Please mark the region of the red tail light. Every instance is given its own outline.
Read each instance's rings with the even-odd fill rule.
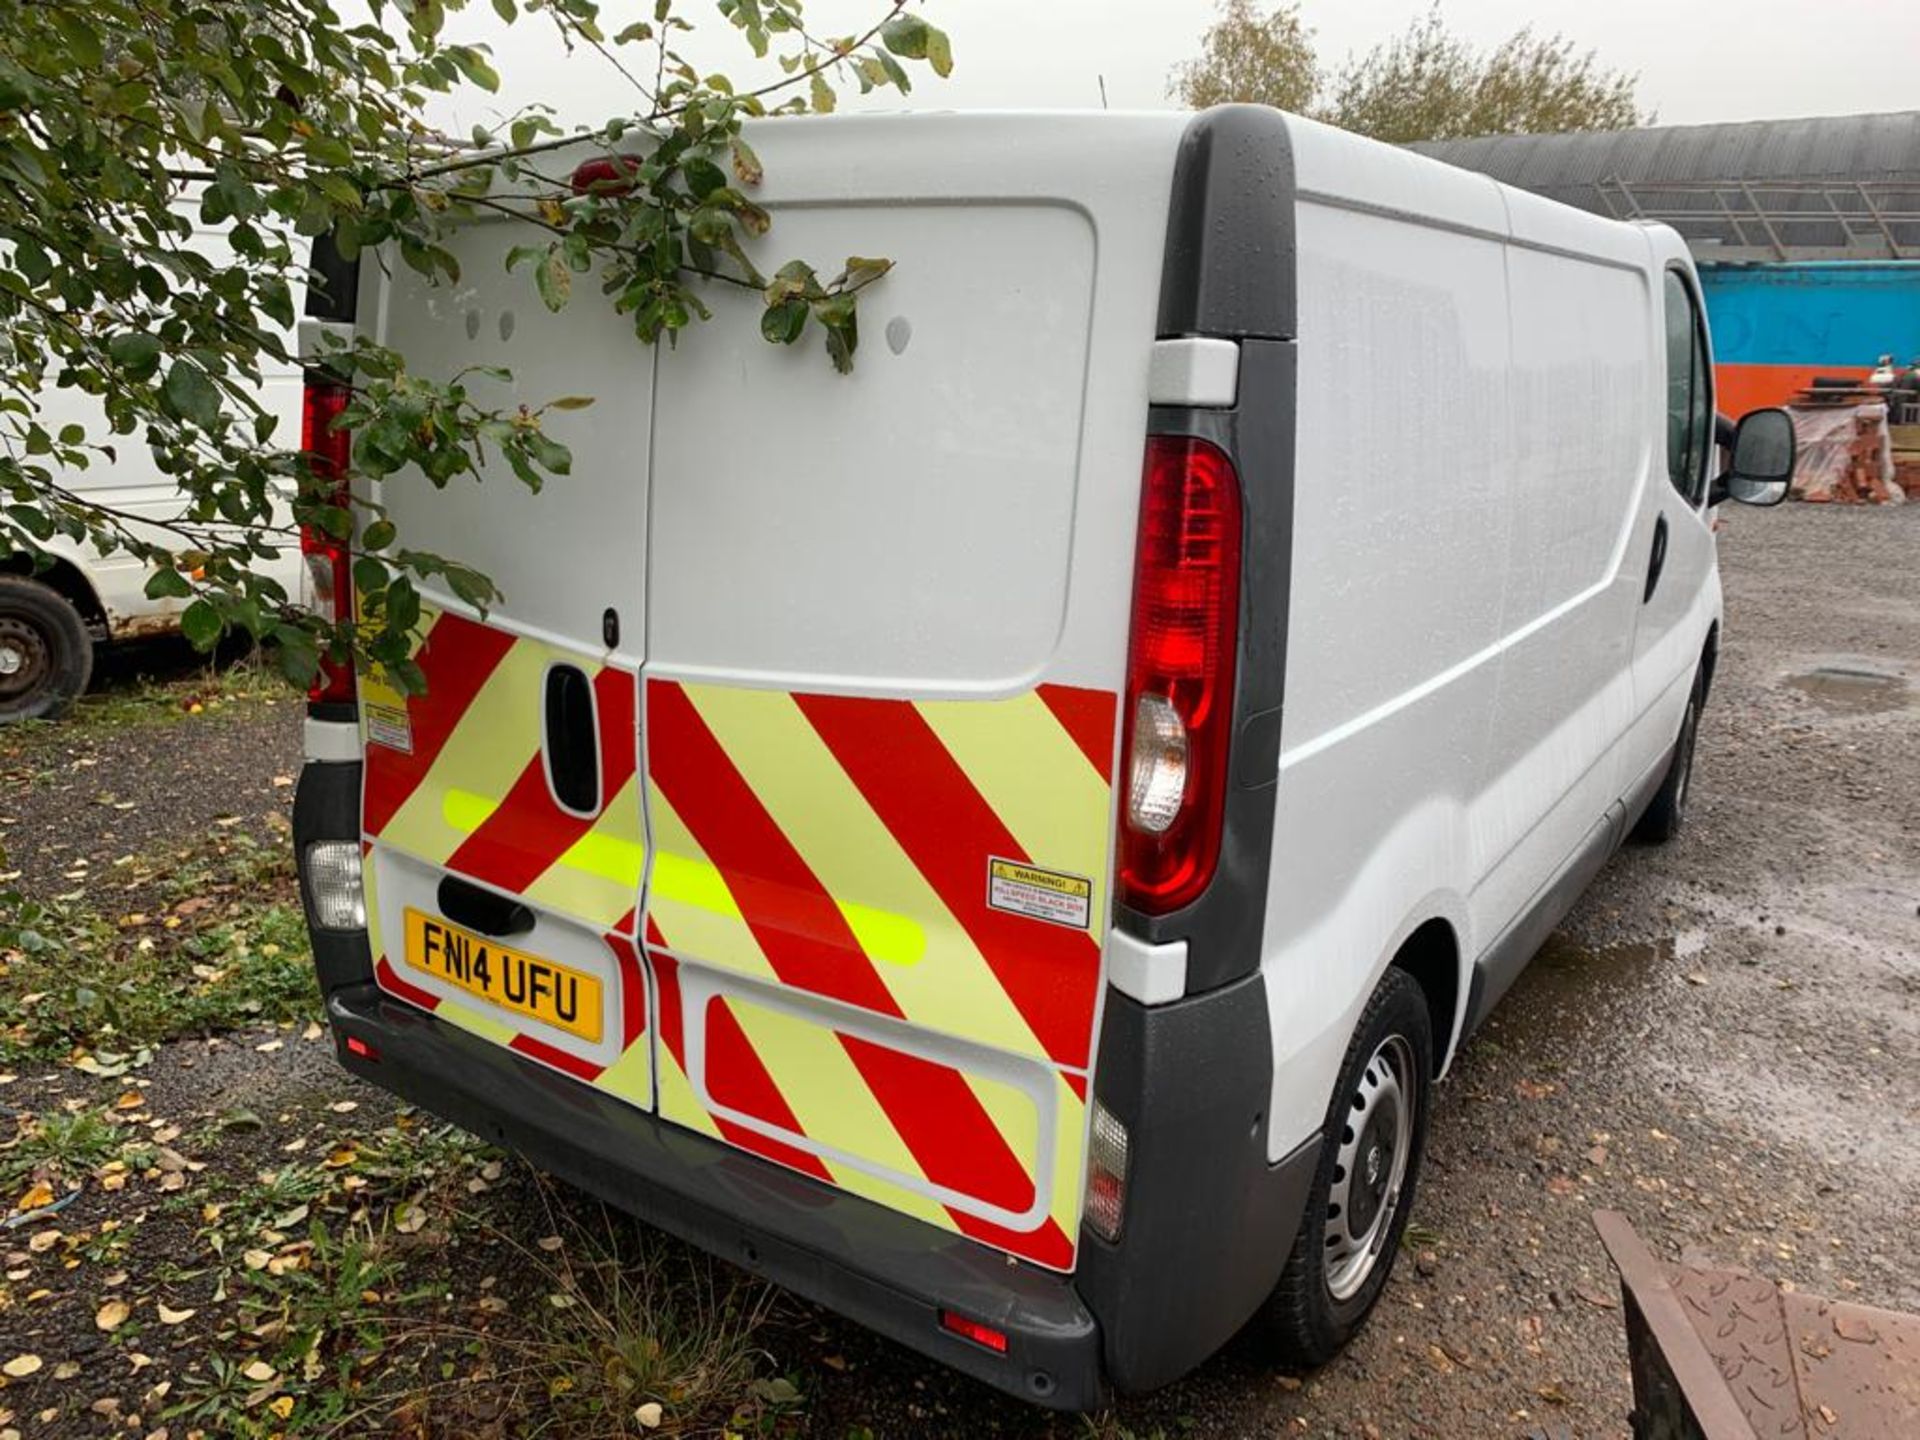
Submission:
[[[1194,901],[1206,888],[1218,863],[1233,709],[1242,534],[1239,482],[1226,454],[1202,439],[1152,436],[1148,442],[1137,550],[1125,723],[1126,797],[1121,826],[1121,887],[1123,903],[1146,914],[1166,914]]]
[[[315,478],[331,488],[335,505],[347,508],[350,433],[333,425],[350,400],[347,386],[309,379],[304,392],[302,445]],[[302,525],[299,539],[319,613],[336,622],[352,620],[354,611],[350,548],[317,526]],[[322,655],[319,672],[309,690],[309,702],[316,704],[352,704],[357,696],[351,661],[336,661]]]

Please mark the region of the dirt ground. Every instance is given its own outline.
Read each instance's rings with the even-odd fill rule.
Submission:
[[[831,1316],[783,1301],[753,1339],[798,1395],[761,1416],[762,1432],[827,1436],[1343,1436],[1609,1440],[1626,1435],[1630,1393],[1617,1287],[1589,1220],[1594,1208],[1623,1209],[1658,1254],[1701,1256],[1870,1304],[1920,1310],[1920,683],[1920,506],[1872,511],[1792,506],[1731,515],[1720,544],[1728,599],[1720,672],[1703,727],[1688,828],[1670,847],[1622,851],[1530,968],[1439,1090],[1411,1239],[1376,1318],[1344,1357],[1308,1377],[1274,1372],[1253,1330],[1183,1383],[1094,1419],[1054,1416],[1000,1397]],[[271,840],[290,792],[273,782],[298,764],[296,707],[255,702],[199,726],[140,725],[34,751],[42,760],[7,763],[0,835],[25,886],[56,887],[131,850],[174,843],[233,815]],[[325,1044],[294,1028],[163,1046],[147,1071],[150,1110],[202,1124],[198,1164],[249,1171],[304,1137],[388,1123],[392,1107],[332,1069]],[[101,1374],[109,1341],[31,1304],[40,1261],[8,1253],[16,1297],[0,1309],[0,1359],[33,1345],[51,1367],[67,1348],[87,1381]],[[145,1434],[52,1388],[43,1374],[0,1391],[0,1435]],[[123,1084],[18,1062],[0,1103],[12,1113]],[[543,1199],[522,1166],[464,1192],[505,1230]],[[166,1261],[154,1245],[194,1243],[195,1227],[161,1224],[122,1268]],[[267,1131],[226,1139],[206,1122],[243,1104],[265,1116]],[[516,1258],[468,1232],[459,1269],[512,1269]],[[408,1414],[409,1434],[479,1434],[464,1411],[444,1408],[438,1421]],[[153,1352],[185,1377],[196,1365],[191,1324]],[[532,1433],[537,1406],[490,1422],[485,1434]],[[17,1231],[0,1234],[0,1253],[24,1244]]]

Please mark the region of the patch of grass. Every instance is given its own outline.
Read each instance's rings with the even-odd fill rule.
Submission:
[[[183,669],[170,656],[166,668],[173,672],[164,678],[141,676],[103,686],[82,697],[58,720],[20,722],[0,728],[0,757],[24,756],[48,744],[95,738],[132,727],[172,724],[187,718],[273,701],[290,701],[296,694],[273,666],[252,653],[211,658]]]
[[[83,1109],[22,1118],[15,1138],[0,1149],[0,1190],[10,1191],[37,1175],[50,1181],[73,1178],[106,1162],[119,1151],[124,1132],[110,1121],[103,1110]]]
[[[110,916],[80,901],[33,902],[14,892],[0,895],[0,1060],[30,1057],[48,1059],[99,1051],[118,1053],[185,1036],[214,1035],[253,1024],[303,1020],[319,1013],[310,950],[290,857],[237,834],[167,862],[166,911]]]
[[[777,1306],[777,1294],[765,1284],[591,1201],[543,1190],[558,1233],[532,1245],[492,1229],[485,1242],[509,1250],[534,1293],[514,1324],[498,1330],[436,1326],[443,1341],[471,1341],[477,1366],[507,1387],[506,1412],[542,1415],[555,1439],[634,1440],[655,1435],[780,1433],[805,1402],[794,1377],[777,1373],[757,1337]],[[414,1397],[411,1408],[424,1414],[432,1399],[430,1393]]]

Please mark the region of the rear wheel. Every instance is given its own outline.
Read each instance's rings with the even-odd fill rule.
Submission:
[[[49,587],[27,577],[0,574],[0,723],[55,717],[86,689],[92,669],[92,644],[82,617],[70,602]]]
[[[1700,676],[1696,675],[1666,777],[1632,831],[1632,839],[1643,843],[1658,844],[1667,842],[1679,833],[1684,824],[1703,698]]]
[[[1322,1155],[1294,1249],[1266,1310],[1282,1362],[1315,1367],[1331,1360],[1363,1324],[1386,1285],[1411,1208],[1426,1136],[1433,1047],[1429,1009],[1419,984],[1403,969],[1390,969],[1370,999],[1349,1049],[1324,1130]]]

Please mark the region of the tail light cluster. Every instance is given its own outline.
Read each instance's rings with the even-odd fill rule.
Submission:
[[[302,444],[315,479],[331,491],[331,504],[348,508],[350,433],[334,424],[349,403],[349,387],[310,373],[304,390]],[[337,623],[353,619],[354,610],[350,546],[316,525],[301,525],[300,540],[317,611]],[[317,675],[308,692],[311,704],[352,704],[357,696],[351,661],[336,661],[323,654]]]
[[[1208,887],[1219,858],[1233,709],[1242,541],[1240,485],[1232,463],[1218,447],[1198,438],[1155,436],[1148,443],[1137,548],[1125,717],[1126,802],[1121,832],[1120,876],[1122,900],[1142,914],[1167,914],[1190,903]]]

